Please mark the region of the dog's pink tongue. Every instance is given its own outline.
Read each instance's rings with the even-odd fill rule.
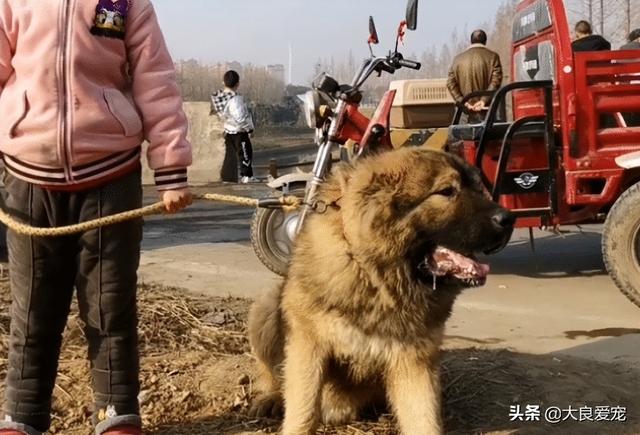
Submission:
[[[431,273],[435,276],[453,276],[460,279],[483,279],[487,277],[490,271],[490,267],[446,248],[438,247],[432,256],[429,262]]]

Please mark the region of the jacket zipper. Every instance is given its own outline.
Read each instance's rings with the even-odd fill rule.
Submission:
[[[69,95],[70,87],[68,77],[69,74],[68,57],[71,23],[69,18],[72,0],[63,0],[61,5],[60,20],[60,27],[62,38],[61,42],[58,68],[59,70],[59,105],[60,109],[59,124],[60,128],[59,135],[59,145],[66,182],[73,182],[73,178],[70,166],[70,156],[69,147],[70,139],[69,112]]]

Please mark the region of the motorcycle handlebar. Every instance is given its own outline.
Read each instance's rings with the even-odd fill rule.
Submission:
[[[396,52],[386,57],[378,58],[372,58],[366,61],[356,75],[351,86],[354,89],[359,89],[374,71],[380,73],[384,71],[390,74],[394,74],[399,69],[404,67],[416,70],[421,69],[421,63],[404,59],[401,54]]]
[[[399,59],[398,64],[402,67],[408,68],[416,70],[420,70],[421,68],[421,63],[405,59]]]
[[[390,65],[386,62],[381,62],[379,65],[380,70],[384,71],[390,74],[394,74],[396,70],[392,65]]]

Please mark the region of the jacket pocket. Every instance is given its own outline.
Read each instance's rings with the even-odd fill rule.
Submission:
[[[138,113],[131,102],[120,92],[115,89],[110,89],[108,88],[103,91],[104,98],[107,104],[109,111],[121,126],[126,137],[131,137],[140,134],[143,128],[142,121]]]
[[[9,125],[9,128],[7,132],[9,138],[13,139],[17,136],[16,132],[17,128],[22,121],[26,118],[27,113],[29,109],[29,105],[26,92],[25,90],[19,98],[17,106],[15,112],[15,116]]]

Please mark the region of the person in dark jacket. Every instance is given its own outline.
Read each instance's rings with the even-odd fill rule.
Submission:
[[[599,35],[594,35],[592,27],[590,23],[584,20],[578,22],[575,27],[575,39],[572,45],[574,52],[597,51],[604,51],[611,50],[611,43],[603,37]]]
[[[594,35],[591,24],[587,21],[582,20],[577,23],[575,27],[575,39],[572,44],[573,52],[580,52],[605,51],[611,50],[612,47],[610,42],[600,35]],[[618,124],[612,115],[608,114],[604,114],[600,116],[600,128],[612,128]]]
[[[619,50],[640,50],[640,28],[631,32],[628,37],[628,43],[622,46]],[[622,113],[628,127],[636,127],[640,126],[640,113]],[[631,60],[629,61],[623,61],[626,62],[637,62],[637,60]]]
[[[619,49],[624,50],[640,50],[640,28],[636,29],[629,34],[628,39],[628,43],[624,45]]]

